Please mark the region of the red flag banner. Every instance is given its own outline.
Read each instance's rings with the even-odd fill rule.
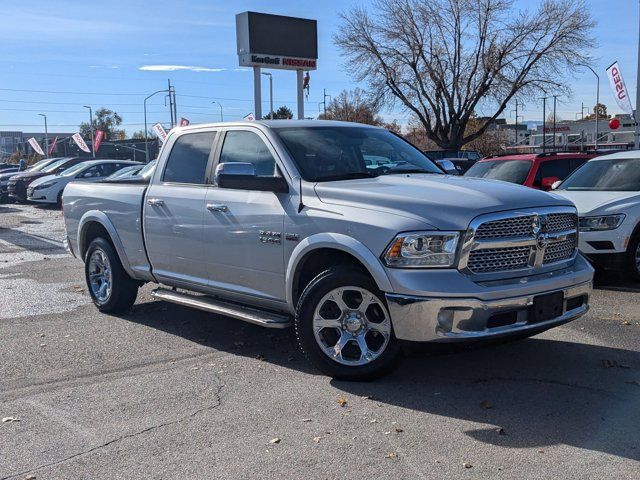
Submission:
[[[51,144],[49,146],[48,155],[50,156],[52,155],[54,151],[58,140],[58,136],[56,136],[53,140]]]
[[[94,133],[94,145],[93,143],[94,152],[97,152],[104,138],[105,134],[105,132],[101,130],[96,130]]]
[[[191,122],[187,119],[183,117],[182,117],[180,122],[180,126],[188,126],[190,123]]]

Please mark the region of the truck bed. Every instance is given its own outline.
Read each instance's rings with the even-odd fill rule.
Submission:
[[[121,258],[129,265],[123,265],[133,277],[142,280],[150,280],[150,267],[145,250],[142,229],[142,205],[147,187],[147,183],[136,181],[119,181],[91,183],[71,182],[64,190],[63,199],[65,224],[69,243],[74,254],[78,255],[81,250],[79,244],[80,239],[79,230],[91,220],[101,218],[103,224],[112,225],[113,231],[109,232]]]

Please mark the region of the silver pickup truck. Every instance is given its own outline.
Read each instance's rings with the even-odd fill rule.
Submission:
[[[574,205],[559,196],[496,181],[449,176],[405,140],[383,129],[359,124],[323,121],[266,121],[200,125],[172,129],[161,150],[156,169],[148,182],[72,183],[65,190],[63,201],[69,251],[85,263],[86,282],[94,304],[105,313],[131,308],[140,286],[149,281],[160,285],[152,292],[157,298],[273,328],[294,327],[301,348],[313,364],[326,374],[345,379],[370,379],[389,371],[401,354],[401,342],[466,342],[492,338],[529,336],[577,318],[587,311],[594,270],[577,251],[578,219]]]

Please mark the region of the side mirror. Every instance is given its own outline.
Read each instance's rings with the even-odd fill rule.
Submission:
[[[550,190],[553,188],[553,184],[561,180],[557,177],[553,176],[551,177],[546,177],[542,178],[541,183],[541,188],[544,190]]]
[[[233,162],[229,163],[221,163],[217,165],[214,175],[215,183],[221,188],[225,188],[242,190],[265,191],[270,191],[276,193],[287,193],[289,189],[287,182],[283,177],[266,176],[257,176],[254,165],[250,163],[240,162]]]

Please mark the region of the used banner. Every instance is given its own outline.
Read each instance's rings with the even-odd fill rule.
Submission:
[[[44,155],[44,152],[41,147],[37,140],[33,137],[31,137],[28,141],[28,142],[36,153],[41,154],[39,155]]]
[[[91,151],[85,142],[80,134],[81,133],[75,133],[72,137],[72,138],[77,145],[81,150],[85,152],[90,153]]]
[[[58,136],[56,136],[53,140],[51,144],[49,146],[48,155],[50,156],[52,155],[54,151],[58,140]]]
[[[94,152],[97,152],[104,138],[105,134],[105,132],[101,130],[96,130],[94,133],[94,142],[93,144]]]
[[[180,122],[180,126],[188,126],[190,123],[191,122],[187,119],[183,117],[182,117]]]
[[[252,121],[256,120],[255,119],[255,117],[253,113],[250,113],[243,117],[243,120]]]
[[[159,122],[151,127],[153,132],[157,135],[159,139],[162,143],[166,140],[167,134],[163,127]]]
[[[616,61],[606,70],[618,107],[628,114],[633,114],[633,109],[626,86],[624,81],[617,61]]]

